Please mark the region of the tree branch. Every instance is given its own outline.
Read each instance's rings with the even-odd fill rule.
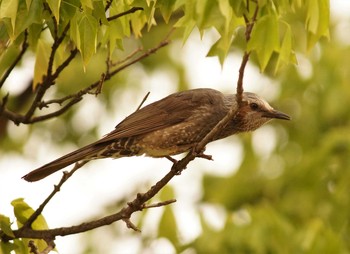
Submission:
[[[63,175],[60,181],[57,185],[55,185],[53,190],[49,195],[39,207],[30,217],[23,226],[22,228],[30,228],[32,224],[43,211],[43,210],[45,207],[54,196],[55,194],[59,192],[61,187],[75,172],[76,171],[84,165],[90,161],[83,161],[79,163],[76,163],[73,168],[70,172],[63,172]],[[20,228],[19,232],[21,230]]]
[[[8,77],[19,62],[22,58],[28,47],[29,46],[27,41],[28,33],[26,29],[24,32],[24,39],[22,44],[22,48],[19,54],[15,59],[13,62],[5,72],[3,75],[3,76],[0,81],[0,90],[1,88],[7,79]]]
[[[64,227],[46,230],[34,230],[29,227],[35,219],[42,211],[53,195],[60,190],[56,186],[54,190],[34,214],[22,228],[13,231],[15,238],[30,238],[53,239],[57,236],[62,236],[84,232],[96,228],[107,225],[119,220],[123,220],[127,225],[128,227],[138,231],[137,227],[130,221],[131,216],[134,212],[141,211],[146,208],[157,207],[170,204],[175,200],[171,200],[152,205],[145,205],[151,199],[174,177],[181,174],[190,162],[201,155],[207,143],[209,143],[216,134],[232,119],[236,117],[238,110],[232,107],[227,115],[206,135],[202,141],[198,143],[196,147],[191,151],[182,159],[178,161],[172,160],[173,164],[169,172],[146,192],[137,194],[135,198],[116,213],[96,220],[69,227]],[[168,40],[164,40],[156,47],[147,51],[139,57],[124,64],[105,76],[106,80],[110,78],[121,70],[157,51],[160,48],[168,44]],[[243,57],[240,69],[240,74],[237,83],[241,88],[243,93],[243,79],[245,67],[249,59],[249,53],[246,53]],[[257,6],[248,34],[250,36],[258,12],[258,8]],[[79,93],[86,93],[96,87],[99,83],[94,83],[89,87]],[[3,235],[1,239],[8,240],[14,239],[13,237]],[[64,182],[64,176],[58,186],[60,187]]]
[[[137,11],[144,10],[142,7],[132,7],[132,8],[126,11],[115,15],[107,18],[108,21],[112,21],[121,17],[129,14],[134,13]]]

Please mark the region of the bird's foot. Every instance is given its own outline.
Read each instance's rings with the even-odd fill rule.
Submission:
[[[165,158],[166,158],[172,162],[172,163],[176,163],[179,161],[175,159],[168,155],[169,156],[165,156]]]

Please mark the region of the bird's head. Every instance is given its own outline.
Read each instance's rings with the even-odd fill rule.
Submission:
[[[235,123],[235,127],[239,132],[253,131],[255,130],[270,120],[275,119],[290,120],[290,117],[286,114],[282,112],[278,111],[273,108],[263,99],[257,95],[253,93],[245,92],[243,95],[243,105],[240,110],[238,116],[239,122],[238,127]],[[236,97],[232,98],[232,99],[236,100]]]
[[[290,120],[290,117],[286,114],[282,112],[276,110],[269,105],[265,100],[253,93],[245,92],[243,95],[243,100],[244,104],[241,110],[241,116],[245,126],[247,130],[252,131],[258,128],[270,120],[275,119]]]

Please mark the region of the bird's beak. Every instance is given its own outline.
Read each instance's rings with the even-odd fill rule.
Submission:
[[[266,112],[263,114],[263,117],[272,118],[280,119],[285,120],[290,120],[291,118],[291,117],[284,113],[273,109],[273,110]]]

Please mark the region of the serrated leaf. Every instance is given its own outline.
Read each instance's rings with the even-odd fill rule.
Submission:
[[[279,50],[279,29],[277,17],[276,15],[271,14],[261,17],[257,22],[254,27],[252,32],[251,37],[248,43],[247,48],[248,51],[255,51],[259,60],[260,68],[262,72],[267,65],[273,52]]]
[[[231,45],[231,40],[227,39],[229,38],[221,37],[210,49],[207,55],[208,56],[218,56],[220,61],[221,65],[223,64],[226,57],[228,53],[229,49]]]
[[[87,14],[83,14],[81,18],[78,22],[79,42],[77,46],[82,55],[83,61],[85,66],[86,66],[90,59],[95,53],[96,51],[97,37],[97,33],[98,21],[91,15]]]
[[[47,73],[49,59],[51,47],[49,43],[42,39],[39,39],[37,44],[36,53],[36,59],[34,68],[33,89],[35,89],[37,85],[41,83],[44,75],[46,75],[46,71]]]
[[[0,8],[0,19],[5,18],[9,18],[11,21],[12,28],[13,32],[15,30],[15,26],[16,20],[17,12],[19,1],[20,0],[2,0]]]
[[[101,20],[102,23],[106,25],[109,25],[109,23],[106,17],[105,6],[104,8],[103,1],[94,1],[93,4],[93,16]]]
[[[230,5],[237,17],[242,17],[246,9],[246,1],[244,0],[229,0]]]
[[[151,28],[153,24],[154,26],[156,23],[155,18],[154,20],[154,15],[156,7],[156,1],[152,1],[151,4],[150,12],[151,13],[147,14],[148,18],[147,22],[147,26],[148,32]]]
[[[173,12],[175,7],[176,0],[158,0],[157,2],[157,6],[158,4],[162,16],[165,22],[168,23]]]
[[[46,0],[46,1],[48,4],[52,12],[56,19],[57,23],[59,23],[60,19],[59,13],[60,15],[60,10],[61,0]]]
[[[189,37],[194,28],[196,24],[195,20],[186,20],[187,17],[183,17],[173,26],[178,27],[182,27],[184,28],[183,37],[183,44],[185,44],[185,43]]]
[[[189,0],[185,2],[185,15],[181,18],[175,23],[174,27],[184,28],[183,39],[183,44],[186,42],[189,36],[193,30],[196,24],[196,11],[195,13],[196,7],[196,1],[192,0]]]

